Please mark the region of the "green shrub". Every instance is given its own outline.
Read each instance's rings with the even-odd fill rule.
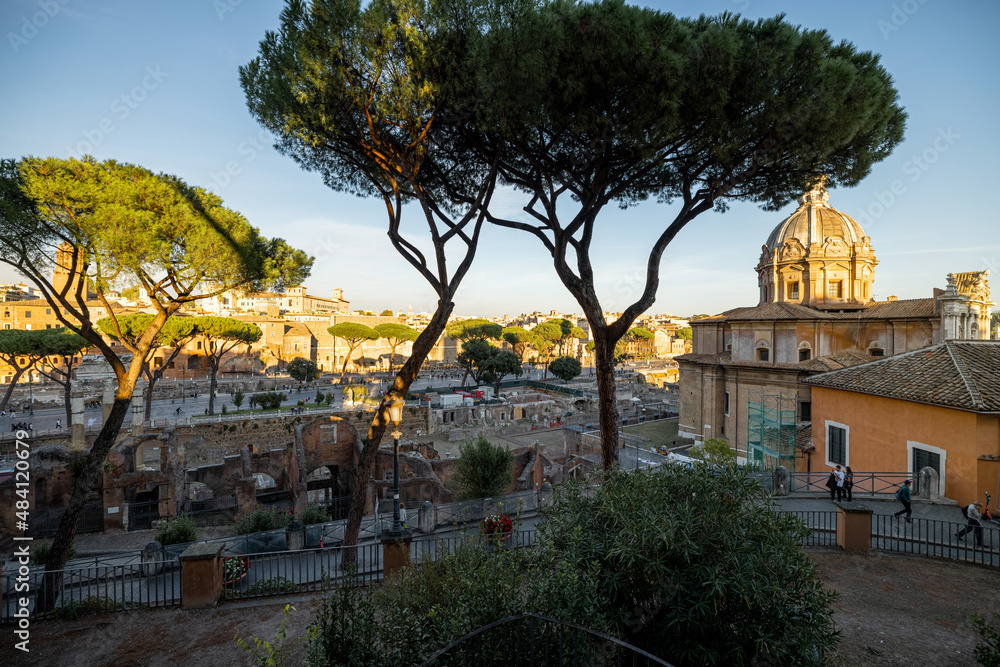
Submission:
[[[298,518],[305,525],[323,523],[329,522],[331,518],[325,507],[317,503],[310,503],[305,510],[301,512]]]
[[[597,490],[572,482],[558,486],[554,505],[544,510],[545,520],[538,525],[541,541],[552,545],[562,566],[573,571],[597,566],[602,588],[610,598],[605,611],[616,620],[615,635],[678,666],[716,664],[739,665],[766,664],[820,665],[837,640],[832,620],[834,593],[823,589],[816,568],[803,552],[799,542],[809,532],[801,520],[774,510],[767,491],[741,468],[715,469],[700,464],[692,469],[676,467],[649,473],[614,471],[601,477]]]
[[[191,517],[182,515],[173,520],[164,520],[159,523],[158,530],[155,540],[164,546],[168,545],[192,542],[197,541],[197,526],[195,520]]]
[[[246,534],[263,531],[285,528],[291,523],[292,517],[291,511],[283,508],[266,508],[258,506],[245,516],[237,516],[234,523],[234,530],[236,534]]]
[[[288,663],[289,654],[298,644],[311,638],[310,633],[287,643],[287,628],[290,612],[294,612],[295,608],[289,604],[284,607],[284,617],[276,632],[274,641],[270,642],[254,636],[248,641],[236,636],[237,645],[246,652],[252,655],[254,663],[260,667],[282,667]]]
[[[1000,611],[994,616],[998,626],[991,625],[989,621],[975,614],[972,617],[972,625],[979,633],[982,641],[974,649],[974,658],[985,667],[1000,667]]]
[[[285,394],[280,392],[271,391],[267,392],[256,393],[252,396],[254,403],[261,409],[273,409],[280,408],[281,404],[288,398]]]
[[[258,597],[278,593],[294,593],[298,591],[298,585],[292,581],[284,577],[279,576],[263,580],[257,581],[242,589],[227,586],[224,590],[225,597],[228,599],[234,599],[252,597]]]
[[[554,566],[549,551],[505,549],[489,554],[479,542],[468,542],[447,557],[396,573],[377,587],[363,588],[363,583],[350,578],[323,601],[312,628],[307,665],[344,665],[397,666],[417,664],[454,640],[491,622],[529,611],[566,619],[599,630],[610,629],[610,622],[600,610],[599,601],[605,596],[598,590],[594,570],[566,571]],[[528,664],[509,662],[496,662],[488,664]],[[589,664],[568,662],[562,664]]]
[[[493,444],[481,435],[477,440],[468,442],[460,446],[460,456],[456,463],[452,483],[460,499],[492,497],[502,492],[512,482],[512,470],[513,454],[505,447]]]
[[[38,566],[47,566],[51,554],[52,540],[48,539],[37,540],[32,543],[31,550],[31,564]],[[74,559],[77,555],[75,544],[71,544],[67,560]]]
[[[112,612],[116,610],[116,602],[111,598],[96,596],[88,596],[83,600],[70,600],[60,603],[53,611],[53,615],[59,618],[74,620],[79,618],[83,615]]]

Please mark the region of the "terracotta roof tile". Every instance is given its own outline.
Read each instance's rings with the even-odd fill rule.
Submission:
[[[937,345],[805,379],[812,385],[981,412],[1000,412],[1000,342],[982,341],[950,341]]]
[[[820,319],[824,320],[847,319],[879,319],[935,317],[934,298],[913,299],[870,303],[858,309],[840,311],[832,307],[821,309],[812,308],[788,302],[765,303],[756,306],[735,308],[709,318],[694,321],[693,323],[715,323],[729,321],[750,321]]]

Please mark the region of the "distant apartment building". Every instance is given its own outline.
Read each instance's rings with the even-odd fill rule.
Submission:
[[[287,289],[285,293],[263,292],[244,294],[236,290],[228,290],[218,295],[207,298],[199,302],[202,310],[207,313],[219,315],[232,315],[242,313],[265,314],[273,307],[277,308],[279,314],[291,313],[296,314],[347,314],[351,303],[343,298],[343,290],[339,288],[333,290],[331,299],[308,294],[306,286],[294,286]]]

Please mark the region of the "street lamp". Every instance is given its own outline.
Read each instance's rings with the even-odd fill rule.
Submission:
[[[394,429],[391,435],[393,439],[393,485],[394,515],[393,525],[389,532],[394,536],[399,536],[402,532],[402,527],[400,521],[399,471],[398,460],[398,446],[401,435],[398,429],[402,416],[402,411],[405,401],[394,393],[392,399],[387,402],[387,410]]]

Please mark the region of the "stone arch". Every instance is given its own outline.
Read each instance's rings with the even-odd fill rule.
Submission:
[[[362,443],[360,435],[355,428],[341,418],[330,415],[318,417],[310,422],[295,426],[295,441],[292,459],[289,469],[289,486],[292,490],[296,511],[301,511],[308,503],[308,475],[322,467],[329,467],[333,476],[335,466],[338,491],[352,492],[355,478],[354,472],[360,458]]]

